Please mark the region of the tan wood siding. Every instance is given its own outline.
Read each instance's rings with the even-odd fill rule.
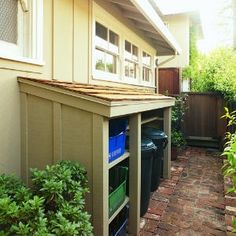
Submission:
[[[53,79],[65,81],[72,81],[73,56],[73,13],[74,13],[73,8],[73,1],[63,0],[58,1],[54,0],[53,17],[53,53],[54,51],[53,60],[53,73],[54,77]]]
[[[28,154],[30,158],[27,160],[29,161],[28,165],[31,169],[36,167],[42,169],[48,164],[53,164],[53,121],[52,102],[45,99],[39,98],[38,97],[29,95],[28,98]]]

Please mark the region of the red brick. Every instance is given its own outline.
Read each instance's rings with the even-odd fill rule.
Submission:
[[[166,195],[171,195],[174,191],[174,189],[172,188],[160,187],[159,190],[160,193]]]
[[[152,232],[152,233],[156,232],[158,224],[159,223],[155,220],[147,219],[147,221],[145,222],[147,222],[144,227],[143,230],[148,232]]]
[[[232,222],[234,217],[231,215],[225,214],[225,222],[227,226],[231,226],[232,228]]]
[[[139,236],[153,236],[154,234],[150,232],[146,231],[140,231]]]
[[[158,221],[160,220],[160,215],[152,214],[148,212],[149,213],[147,213],[143,216],[144,218]]]
[[[171,162],[171,179],[166,180],[162,180],[160,187],[152,194],[148,212],[144,217],[146,217],[146,223],[143,229],[143,232],[148,232],[155,236],[159,235],[162,236],[181,235],[185,236],[192,235],[225,235],[224,229],[226,230],[223,212],[225,205],[224,199],[222,195],[223,191],[223,180],[221,172],[222,161],[215,157],[218,155],[212,152],[208,152],[204,149],[198,148],[188,148],[181,153],[177,160]],[[186,176],[182,175],[183,172],[187,174]]]
[[[225,196],[225,205],[235,207],[236,205],[236,197]]]

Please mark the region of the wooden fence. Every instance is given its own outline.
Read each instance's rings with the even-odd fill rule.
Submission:
[[[224,99],[220,96],[216,94],[212,93],[195,93],[192,92],[188,93],[187,106],[188,108],[184,119],[183,126],[183,130],[188,142],[195,142],[196,144],[200,142],[206,145],[207,143],[214,147],[221,147],[223,142],[226,130],[226,121],[220,118],[224,113],[224,108],[225,104]]]

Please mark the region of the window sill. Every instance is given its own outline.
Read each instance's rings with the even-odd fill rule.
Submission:
[[[0,53],[0,59],[8,60],[18,62],[34,65],[40,66],[44,66],[45,64],[45,62],[41,60],[37,59],[22,57],[13,56],[5,55],[1,55]]]
[[[102,78],[95,75],[93,76],[92,77],[93,80],[102,81],[110,83],[114,83],[123,84],[135,86],[148,88],[153,89],[157,88],[153,85],[145,83],[131,82],[131,81],[126,79],[124,80],[119,79],[118,81],[116,78],[116,80],[109,78],[111,79],[107,78],[102,77],[104,78]]]

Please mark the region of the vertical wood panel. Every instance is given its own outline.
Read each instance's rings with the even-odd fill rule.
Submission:
[[[91,66],[89,62],[89,55],[91,54],[89,50],[89,42],[90,44],[89,37],[90,22],[89,7],[90,1],[86,0],[75,0],[74,3],[74,45],[73,43],[74,49],[74,56],[73,54],[74,62],[74,76],[73,80],[77,82],[84,83],[88,83],[89,76],[88,73],[89,67]]]
[[[29,167],[37,168],[42,169],[49,164],[53,164],[53,109],[52,102],[45,99],[39,98],[34,96],[28,95],[28,153]]]
[[[169,93],[167,94],[175,94],[175,95],[180,93],[180,88],[179,73],[179,69],[177,68],[168,68],[162,69],[164,68],[159,68],[159,74],[158,78],[159,84],[159,93],[164,94],[167,92]]]
[[[62,160],[62,134],[61,117],[61,104],[56,102],[53,102],[53,162],[56,163],[61,160]]]
[[[64,81],[72,81],[73,57],[73,1],[63,0],[54,0],[53,8],[53,48],[54,56],[53,61],[54,79]]]
[[[108,138],[109,140],[108,131],[108,119],[98,115],[94,114],[93,117],[93,191],[93,219],[94,235],[108,236],[108,231],[109,227],[107,221],[108,223],[108,195],[109,191],[108,158]]]
[[[225,122],[220,120],[220,118],[224,112],[223,108],[224,106],[224,102],[220,96],[213,94],[189,93],[188,92],[188,97],[187,106],[188,108],[185,115],[183,125],[185,136],[207,137],[214,138],[221,138],[225,130]]]
[[[129,195],[130,199],[129,210],[129,224],[128,231],[129,229],[129,234],[134,235],[138,235],[140,224],[140,204],[141,182],[141,128],[141,114],[139,113],[140,114],[135,114],[130,116],[129,123],[130,131],[129,129],[130,143],[130,147],[129,176]]]
[[[27,99],[27,94],[23,93],[20,93],[21,103],[21,177],[23,181],[27,184],[28,184],[28,177],[29,179],[28,172],[28,118]]]

